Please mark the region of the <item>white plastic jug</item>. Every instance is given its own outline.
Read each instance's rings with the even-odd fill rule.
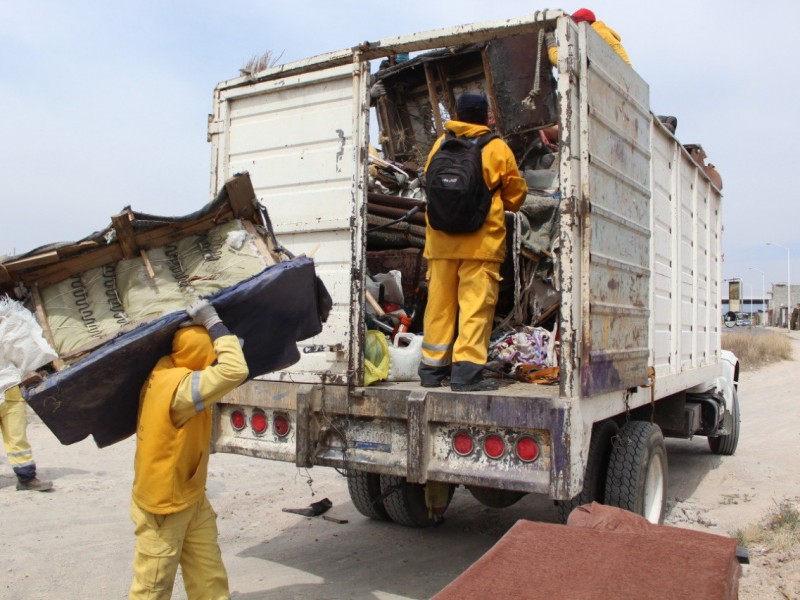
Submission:
[[[421,351],[423,336],[410,333],[399,333],[395,336],[393,344],[389,345],[389,374],[387,380],[392,381],[417,381],[420,379],[417,372],[421,357]],[[399,343],[403,340],[409,341],[407,346],[400,346]]]

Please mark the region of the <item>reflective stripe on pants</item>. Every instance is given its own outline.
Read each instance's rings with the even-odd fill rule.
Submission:
[[[5,400],[0,406],[0,430],[2,434],[5,449],[9,462],[17,475],[23,479],[32,479],[36,474],[31,447],[26,436],[27,420],[27,404],[19,394],[12,394],[10,390],[5,393]]]

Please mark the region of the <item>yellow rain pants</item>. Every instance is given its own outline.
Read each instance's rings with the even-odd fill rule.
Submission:
[[[0,406],[0,428],[8,460],[14,471],[20,479],[28,480],[37,476],[31,448],[26,436],[27,420],[26,404],[18,387],[12,387],[4,393],[4,401]]]
[[[464,362],[482,366],[487,362],[488,346],[491,333],[495,307],[498,297],[501,263],[476,260],[450,259],[429,259],[428,264],[428,299],[424,320],[424,340],[422,348],[422,364],[432,367],[445,367],[453,363]],[[456,323],[458,327],[458,334],[456,338]]]
[[[137,537],[134,562],[134,576],[129,595],[130,600],[167,600],[171,598],[177,570],[180,563],[185,587],[189,600],[227,600],[229,596],[228,580],[218,543],[218,533],[215,513],[204,495],[201,500],[188,508],[172,514],[162,515],[144,511],[132,500],[130,511]]]

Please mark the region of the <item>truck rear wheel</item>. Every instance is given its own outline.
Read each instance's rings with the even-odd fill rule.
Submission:
[[[347,475],[348,491],[354,506],[362,515],[371,519],[382,521],[389,521],[390,519],[384,506],[382,501],[377,501],[381,494],[380,487],[380,476],[377,474],[352,470]]]
[[[619,427],[614,421],[606,420],[593,425],[582,490],[579,495],[568,501],[556,501],[556,506],[559,519],[562,523],[566,523],[569,515],[575,507],[594,502],[605,503],[605,490],[608,467],[612,448],[612,438],[619,433]]]
[[[641,421],[632,421],[625,424],[612,442],[605,491],[605,504],[622,508],[643,516],[655,524],[661,524],[664,518],[666,501],[667,458],[663,435],[659,427],[653,423]]]
[[[708,438],[709,447],[714,454],[726,456],[730,456],[734,454],[737,448],[740,428],[740,418],[738,396],[735,386],[733,389],[733,400],[730,409],[732,418],[732,422],[729,434]]]
[[[386,512],[391,520],[401,525],[420,528],[432,526],[436,522],[429,514],[425,499],[425,485],[407,482],[405,478],[396,476],[380,475],[381,494],[386,494],[383,502]],[[448,506],[456,487],[451,485],[449,489],[447,501]]]

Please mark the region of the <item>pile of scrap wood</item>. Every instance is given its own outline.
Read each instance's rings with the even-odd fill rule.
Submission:
[[[419,167],[415,162],[397,163],[382,159],[372,154],[369,158],[370,166],[367,210],[369,231],[368,246],[372,249],[402,248],[406,247],[423,248],[425,240],[425,216],[426,204]]]
[[[76,243],[53,244],[3,261],[0,267],[0,292],[19,300],[34,314],[46,338],[58,355],[40,385],[26,390],[27,401],[63,443],[73,443],[91,434],[101,447],[123,439],[134,432],[139,389],[157,360],[169,352],[173,333],[186,319],[185,308],[199,297],[208,297],[230,329],[243,340],[251,377],[286,367],[300,359],[295,342],[318,334],[331,302],[308,257],[295,258],[275,240],[266,210],[258,203],[247,172],[230,179],[215,199],[195,213],[181,217],[160,217],[126,210],[112,218],[111,226]]]

